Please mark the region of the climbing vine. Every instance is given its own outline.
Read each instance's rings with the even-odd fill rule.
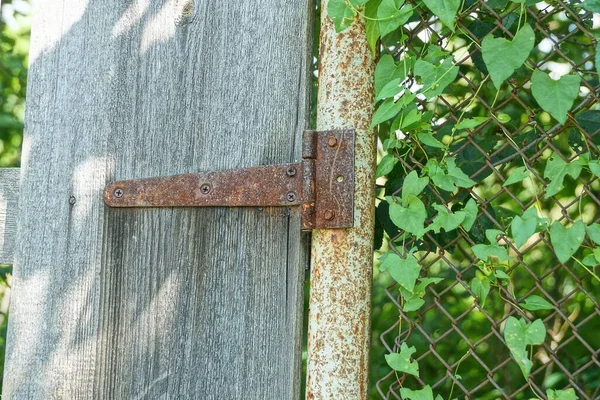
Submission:
[[[388,273],[397,284],[402,313],[417,313],[426,303],[427,288],[449,278],[423,269],[421,263],[434,248],[440,253],[462,239],[468,244],[470,257],[478,271],[465,289],[483,311],[492,293],[519,317],[509,315],[501,321],[504,344],[519,368],[525,381],[531,385],[530,375],[534,364],[533,347],[544,344],[548,328],[538,313],[557,308],[548,299],[534,294],[521,297],[514,295],[521,282],[512,279],[519,267],[520,249],[526,248],[534,238],[542,238],[559,262],[584,272],[586,278],[598,284],[600,280],[594,269],[600,264],[600,227],[597,210],[587,211],[583,205],[585,190],[572,184],[582,178],[590,189],[600,177],[599,144],[600,112],[593,108],[598,96],[598,74],[600,66],[597,43],[587,43],[594,49],[595,59],[584,68],[595,77],[593,82],[576,70],[556,75],[547,64],[536,62],[532,56],[541,40],[536,28],[541,22],[530,17],[527,7],[539,10],[552,5],[531,0],[488,0],[483,8],[476,0],[425,0],[417,2],[394,0],[329,0],[327,12],[339,33],[345,30],[358,18],[365,20],[368,43],[374,53],[382,52],[376,67],[374,85],[376,108],[371,125],[378,128],[381,156],[376,173],[379,185],[377,247],[382,249],[379,270]],[[404,338],[398,350],[385,355],[387,365],[394,371],[401,399],[438,400],[429,381],[416,391],[404,386],[406,375],[420,378],[417,349],[410,345],[410,329],[399,324],[399,336]],[[533,201],[523,210],[504,216],[506,212],[484,199],[496,190],[518,188],[531,194]],[[593,15],[600,12],[600,3],[596,0],[581,2],[561,3],[556,7],[568,7],[594,30]],[[552,211],[552,202],[558,196],[575,198],[575,212],[569,211],[569,218]],[[546,388],[547,399],[566,400],[578,398],[574,390]],[[531,115],[509,109],[510,102],[527,102],[537,112]],[[545,134],[555,125],[559,130],[572,125],[567,138]],[[417,21],[431,21],[427,29],[416,31]],[[593,106],[575,109],[587,95]],[[449,398],[460,375],[455,370]],[[455,120],[449,120],[440,109],[450,110]],[[514,129],[523,118],[527,122],[524,129]],[[504,147],[494,159],[484,156]],[[490,178],[499,169],[506,176]],[[382,240],[385,235],[389,240],[388,251]],[[460,95],[453,87],[466,87]],[[505,230],[493,222],[502,220]],[[537,398],[544,395],[531,388]],[[507,104],[505,112],[497,104]]]

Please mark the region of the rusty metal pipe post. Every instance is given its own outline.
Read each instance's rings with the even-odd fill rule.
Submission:
[[[317,129],[356,128],[355,167],[355,195],[354,228],[341,230],[313,230],[311,257],[311,277],[308,343],[307,378],[307,399],[339,399],[350,400],[367,398],[368,383],[373,245],[376,150],[376,137],[369,127],[373,110],[373,80],[375,60],[368,47],[364,22],[359,18],[344,32],[336,33],[332,22],[327,15],[328,0],[324,0],[322,4],[321,21],[319,81],[317,114]]]

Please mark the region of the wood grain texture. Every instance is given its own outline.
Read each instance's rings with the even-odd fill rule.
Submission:
[[[19,184],[20,168],[0,168],[0,264],[12,264],[13,260],[17,225],[18,199],[19,195]]]
[[[302,291],[305,257],[301,250],[298,210],[282,208],[248,209],[108,209],[102,202],[102,189],[108,181],[290,162],[299,159],[301,134],[307,122],[312,4],[291,0],[225,2],[216,0],[147,0],[123,1],[38,0],[34,5],[27,111],[22,167],[21,208],[18,231],[4,388],[4,399],[290,399],[299,397]]]

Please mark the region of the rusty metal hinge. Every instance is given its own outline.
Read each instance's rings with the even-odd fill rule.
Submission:
[[[332,228],[347,228],[353,226],[354,192],[354,129],[326,131],[304,131],[301,163],[281,164],[202,173],[191,173],[166,177],[160,177],[112,182],[104,189],[104,202],[111,207],[204,207],[219,206],[232,207],[251,206],[258,207],[281,206],[301,206],[301,230]]]

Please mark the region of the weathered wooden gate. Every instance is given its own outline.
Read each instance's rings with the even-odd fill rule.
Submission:
[[[95,1],[51,0],[36,2],[34,9],[26,127],[21,174],[20,215],[15,254],[14,281],[4,387],[4,399],[91,398],[122,399],[155,398],[235,399],[283,399],[299,397],[302,289],[306,260],[301,244],[298,208],[108,209],[101,199],[107,181],[289,162],[299,159],[302,132],[307,126],[307,91],[312,43],[311,2],[286,0],[252,1],[176,0]]]

